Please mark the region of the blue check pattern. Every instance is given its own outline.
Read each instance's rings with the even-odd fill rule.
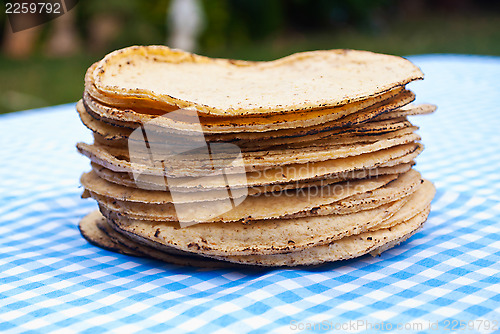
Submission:
[[[77,226],[79,219],[97,206],[92,201],[80,199],[79,175],[89,168],[88,161],[76,153],[74,145],[79,140],[91,141],[89,132],[80,123],[72,104],[0,116],[0,333],[99,333],[110,332],[235,333],[356,332],[444,333],[460,327],[462,333],[496,332],[500,325],[500,112],[498,101],[500,90],[500,59],[492,57],[444,55],[427,55],[410,57],[426,74],[426,81],[411,84],[420,102],[436,103],[440,107],[435,114],[411,119],[420,126],[426,149],[419,158],[417,168],[439,187],[430,217],[422,231],[399,246],[376,257],[367,256],[357,259],[310,268],[250,270],[246,271],[200,269],[176,266],[117,254],[89,245],[80,235]]]

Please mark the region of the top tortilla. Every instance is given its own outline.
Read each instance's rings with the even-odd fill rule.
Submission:
[[[415,80],[424,78],[422,72],[409,61],[403,58],[364,51],[344,50],[314,51],[294,54],[277,60],[266,62],[253,62],[224,59],[215,59],[197,55],[163,46],[133,46],[110,53],[99,62],[94,71],[88,74],[87,81],[92,81],[97,94],[93,97],[111,105],[123,103],[128,106],[149,107],[172,110],[172,107],[195,109],[201,114],[216,116],[236,116],[281,113],[333,107],[371,98]]]

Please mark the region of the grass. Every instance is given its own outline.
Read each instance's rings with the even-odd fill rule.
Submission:
[[[500,13],[465,16],[431,16],[422,20],[396,21],[376,33],[351,29],[344,29],[312,35],[286,34],[254,44],[240,44],[209,50],[200,50],[200,53],[211,56],[255,60],[266,60],[278,58],[295,52],[319,49],[345,48],[362,49],[391,54],[404,55],[431,53],[452,53],[500,55]],[[38,56],[25,60],[14,60],[0,57],[0,71],[2,79],[0,83],[0,113],[9,112],[64,103],[73,102],[80,98],[83,90],[83,78],[86,68],[103,56],[80,55],[76,57],[60,59],[50,59]]]
[[[96,60],[89,56],[79,56],[70,58],[56,59],[37,57],[26,60],[18,60],[8,59],[4,57],[0,58],[0,71],[2,78],[0,85],[0,113],[15,111],[71,102],[78,100],[83,91],[83,79],[86,69]]]

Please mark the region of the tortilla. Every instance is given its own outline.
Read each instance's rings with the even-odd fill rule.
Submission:
[[[318,179],[330,175],[362,169],[380,167],[390,167],[410,162],[423,151],[423,145],[416,143],[412,143],[383,150],[351,157],[306,164],[292,164],[277,168],[272,168],[262,171],[245,173],[246,179],[243,183],[238,183],[239,177],[234,177],[231,183],[231,187],[280,184],[306,180]],[[167,176],[166,181],[169,187],[189,188],[196,189],[225,187],[228,183],[217,176],[212,177],[206,176],[201,179],[196,177],[170,177],[161,168],[147,169],[137,164],[118,159],[102,150],[97,151],[89,149],[85,144],[79,143],[77,147],[81,153],[89,157],[93,163],[118,173],[133,173],[140,174],[142,182],[147,183],[149,176]],[[149,182],[155,184],[154,180]]]
[[[418,231],[423,225],[427,218],[428,212],[423,212],[407,221],[396,225],[390,228],[372,231],[340,239],[330,244],[307,248],[301,251],[285,254],[236,256],[220,257],[217,256],[212,258],[219,259],[223,259],[232,263],[258,265],[263,266],[282,266],[315,265],[335,261],[344,260],[358,257],[370,253],[378,255],[382,252],[395,246],[406,240]]]
[[[436,192],[435,186],[429,180],[423,179],[422,185],[417,191],[410,195],[411,200],[408,201],[405,205],[405,210],[398,210],[393,216],[379,224],[375,228],[385,229],[393,226],[402,221],[406,221],[413,217],[421,212],[427,212],[427,215],[430,211],[430,203],[434,197]]]
[[[223,261],[211,259],[205,257],[185,255],[178,254],[174,255],[162,252],[154,248],[137,243],[112,229],[104,217],[97,210],[90,213],[81,220],[79,224],[79,228],[82,235],[88,242],[98,247],[121,254],[154,259],[169,263],[178,265],[211,268],[237,268],[244,267],[238,265]]]
[[[374,120],[385,120],[397,117],[402,117],[418,115],[424,115],[432,113],[437,109],[437,106],[432,104],[420,104],[416,105],[410,104],[392,111],[391,113],[382,114],[374,118]]]
[[[354,115],[336,121],[323,124],[319,126],[294,129],[279,130],[260,133],[244,132],[240,133],[216,135],[204,134],[206,142],[216,142],[220,141],[233,142],[243,148],[247,146],[251,143],[261,143],[266,140],[273,139],[275,145],[294,142],[298,142],[311,141],[319,138],[323,138],[346,133],[365,134],[372,134],[388,132],[406,127],[412,125],[403,117],[406,115],[413,115],[417,114],[421,111],[428,112],[432,110],[433,105],[417,105],[410,108],[405,107],[393,110],[377,116],[372,120],[368,119],[373,115],[364,111],[356,113],[354,120]],[[97,142],[108,145],[120,147],[124,147],[128,144],[127,140],[135,126],[129,128],[110,124],[95,118],[86,112],[83,103],[80,99],[76,107],[83,124],[93,132]],[[170,140],[174,136],[169,133]],[[151,138],[147,138],[154,141],[155,137]],[[182,144],[181,140],[178,144]]]
[[[378,97],[368,100],[337,107],[333,109],[322,109],[289,115],[274,115],[251,117],[193,117],[196,113],[180,110],[176,113],[166,112],[160,115],[155,112],[153,118],[149,110],[136,110],[113,107],[99,103],[90,97],[88,93],[84,93],[83,101],[86,111],[94,118],[113,125],[130,128],[135,128],[141,124],[152,123],[163,131],[185,133],[202,131],[207,134],[217,134],[245,132],[263,132],[284,129],[291,129],[299,127],[311,127],[338,120],[362,110],[369,117],[373,117],[406,105],[415,99],[415,95],[409,91],[404,91],[397,93],[391,91]]]
[[[406,198],[386,204],[376,208],[345,215],[338,214],[323,216],[287,219],[256,221],[249,224],[241,223],[219,223],[194,225],[183,229],[178,229],[175,223],[133,220],[121,218],[110,212],[104,212],[117,228],[124,231],[182,251],[206,255],[222,255],[275,254],[301,250],[307,248],[329,243],[356,234],[376,229],[374,227],[388,228],[411,218],[426,209],[433,197],[432,188],[422,187],[416,192]],[[397,218],[391,220],[396,214]]]
[[[201,114],[217,116],[245,116],[258,114],[287,113],[294,111],[334,107],[372,98],[397,87],[403,86],[411,81],[423,78],[423,74],[415,65],[403,58],[363,51],[343,50],[318,51],[299,53],[270,62],[252,62],[222,59],[213,59],[162,46],[133,46],[110,53],[99,62],[94,70],[87,75],[86,81],[93,83],[101,98],[105,104],[130,106],[133,101],[134,107],[150,107],[171,110],[172,106],[197,110]]]
[[[397,178],[384,186],[369,192],[355,195],[331,204],[321,206],[313,213],[319,215],[339,214],[356,212],[360,210],[365,210],[377,207],[384,204],[403,198],[417,191],[423,182],[420,173],[412,169],[407,172],[402,174]],[[297,214],[293,217],[300,216],[302,214]]]
[[[208,256],[209,259],[216,259],[233,263],[249,265],[266,266],[282,266],[315,265],[335,261],[348,259],[358,257],[369,253],[375,255],[380,255],[380,253],[397,245],[408,238],[419,230],[427,218],[428,214],[428,210],[424,210],[405,222],[401,222],[390,228],[370,231],[337,240],[331,243],[303,249],[298,251],[285,253],[271,254],[239,255],[217,256]],[[188,252],[180,252],[176,249],[129,232],[117,229],[122,233],[132,240],[144,245],[148,248],[156,249],[168,254],[182,255],[189,254],[195,254]],[[111,220],[112,227],[117,228]]]
[[[136,187],[132,188],[111,183],[99,177],[95,172],[91,172],[82,174],[80,181],[84,188],[92,194],[94,194],[122,201],[129,201],[139,203],[159,204],[172,203],[192,203],[224,200],[228,197],[228,193],[227,189],[215,189],[210,191],[200,192],[185,192],[175,193],[175,201],[169,191],[156,190],[148,188],[147,190]],[[233,199],[249,195],[247,189],[242,187],[240,191],[234,190],[230,193]]]
[[[93,132],[94,144],[77,143],[78,151],[90,159],[92,170],[82,175],[83,198],[90,197],[97,201],[100,212],[94,212],[82,219],[79,226],[81,233],[89,242],[119,253],[162,260],[171,263],[204,267],[244,267],[313,265],[371,254],[379,254],[413,235],[427,219],[436,188],[412,168],[423,147],[408,116],[434,112],[434,105],[411,105],[416,96],[404,87],[407,83],[424,78],[421,71],[404,58],[350,50],[304,52],[270,62],[252,62],[209,58],[162,46],[135,46],[112,52],[86,70],[84,95],[77,105],[77,111],[83,124]]]
[[[99,224],[93,228],[102,234],[95,239],[86,239],[93,244],[102,247],[99,243],[105,241],[107,245],[113,244],[112,251],[121,252],[119,245],[124,248],[127,254],[157,259],[171,264],[213,268],[229,268],[233,267],[242,269],[251,266],[285,266],[314,265],[357,257],[367,254],[378,255],[407,239],[421,228],[427,216],[428,212],[423,212],[393,228],[371,231],[338,240],[330,244],[308,248],[303,251],[272,255],[262,255],[226,257],[220,256],[219,260],[195,255],[187,252],[174,252],[170,249],[163,251],[161,245],[138,237],[134,235],[128,238],[110,228],[104,218],[97,210],[87,216],[94,216],[90,223]],[[102,232],[104,227],[107,233]],[[80,227],[82,232],[85,228]],[[94,234],[89,235],[96,238]],[[119,237],[120,242],[116,241]]]
[[[302,137],[288,138],[283,142],[276,139],[270,140],[253,141],[244,143],[240,142],[235,142],[231,143],[230,149],[221,149],[220,152],[212,152],[212,159],[215,160],[227,157],[234,158],[233,148],[241,151],[244,158],[249,158],[260,159],[259,157],[263,156],[291,154],[303,151],[319,150],[325,148],[340,148],[345,149],[355,145],[364,145],[379,142],[380,145],[385,141],[398,138],[405,136],[418,137],[414,133],[419,127],[407,126],[400,129],[379,134],[367,135],[361,135],[346,133],[328,136],[324,138],[313,139],[302,141]],[[116,156],[124,157],[129,161],[130,150],[134,150],[133,153],[134,158],[141,158],[144,160],[150,160],[149,152],[145,152],[135,148],[140,148],[144,143],[135,142],[127,143],[123,146],[111,145],[106,141],[102,144],[96,141],[95,145],[101,147]],[[166,138],[170,147],[174,149],[189,151],[189,139],[187,139],[181,144],[171,142]],[[183,160],[202,160],[194,153],[183,153]],[[210,145],[217,147],[217,143],[214,144],[210,143]],[[151,146],[152,143],[148,141],[147,145]],[[155,147],[162,147],[162,143]]]
[[[325,131],[305,136],[288,137],[256,140],[236,140],[231,142],[239,147],[243,152],[252,151],[259,149],[264,150],[289,148],[298,147],[304,147],[308,145],[315,146],[324,142],[328,142],[338,144],[348,144],[358,142],[373,142],[379,140],[380,136],[391,137],[396,137],[402,134],[417,131],[418,127],[413,126],[410,122],[402,118],[394,120],[387,120],[379,122],[371,122],[362,124],[348,128],[343,128],[335,130]]]
[[[82,236],[90,243],[101,248],[126,255],[141,256],[141,254],[132,250],[127,247],[120,244],[114,242],[107,237],[99,228],[99,224],[102,224],[105,219],[100,213],[100,212],[96,210],[88,214],[80,220],[79,225],[79,229]]]
[[[248,195],[253,195],[272,192],[278,192],[290,189],[300,189],[308,187],[316,187],[348,180],[359,179],[381,175],[406,173],[413,166],[414,162],[410,162],[388,167],[381,167],[356,170],[334,174],[316,180],[296,181],[285,183],[257,185],[248,183],[244,184],[231,184],[231,189],[236,189],[240,187],[244,187],[248,189]],[[212,188],[208,187],[200,188],[186,187],[182,187],[182,182],[178,182],[179,186],[173,187],[168,187],[164,177],[156,176],[150,176],[146,179],[141,179],[141,183],[137,184],[133,177],[126,173],[117,173],[96,164],[92,163],[92,172],[108,182],[123,186],[130,188],[136,188],[152,190],[164,190],[162,191],[172,190],[178,192],[201,192],[219,190],[225,190],[227,186],[225,182],[219,185],[215,184]],[[147,187],[143,187],[145,183]]]
[[[238,201],[238,205],[232,208],[229,206],[222,215],[214,214],[216,208],[224,208],[227,204],[224,200],[208,202],[184,203],[184,202],[172,204],[164,199],[165,197],[154,194],[138,196],[131,196],[123,200],[105,196],[90,192],[90,196],[97,200],[102,208],[117,212],[126,217],[141,220],[164,221],[178,221],[177,213],[181,210],[183,223],[187,221],[199,223],[207,223],[217,221],[229,222],[236,221],[247,221],[282,218],[286,219],[291,218],[337,214],[348,214],[371,209],[403,198],[418,190],[422,182],[420,174],[413,169],[397,177],[391,174],[384,177],[391,177],[393,181],[372,190],[365,191],[365,180],[349,181],[321,187],[286,191],[280,193],[264,194],[254,197],[241,198],[240,201],[236,195],[233,200]],[[257,206],[263,202],[265,206]],[[152,199],[144,203],[148,198]],[[197,222],[196,217],[200,217]]]
[[[180,224],[193,223],[247,221],[271,219],[275,219],[290,216],[294,214],[309,211],[354,195],[377,189],[397,178],[397,175],[384,175],[373,178],[343,182],[325,186],[313,192],[308,191],[300,192],[280,193],[269,196],[265,194],[247,197],[236,205],[229,205],[229,211],[221,213],[217,210],[226,206],[226,201],[220,201],[200,202],[195,205],[188,203],[178,203],[174,205],[168,202],[157,204],[123,201],[99,195],[91,192],[92,198],[96,199],[101,207],[118,213],[129,218],[164,221],[179,221],[178,214],[182,209],[183,219]]]
[[[87,113],[83,104],[82,100],[79,100],[76,105],[76,109],[83,124],[95,134],[97,134],[107,141],[124,140],[123,142],[125,144],[132,131],[132,129],[114,126],[104,122],[97,120]]]
[[[132,188],[111,183],[99,177],[95,172],[83,173],[80,180],[82,185],[92,194],[106,197],[120,202],[128,202],[148,204],[189,203],[215,201],[227,198],[228,194],[227,189],[199,192],[175,192],[175,200],[169,191],[138,189]],[[389,176],[393,181],[369,193],[357,195],[338,202],[333,206],[323,206],[319,209],[314,211],[314,214],[324,215],[326,214],[341,213],[343,208],[348,209],[362,205],[378,206],[380,202],[387,203],[403,197],[416,190],[421,182],[421,175],[416,171],[411,169],[402,174]],[[331,186],[336,187],[334,183],[342,183],[337,179],[332,180],[326,179],[325,180],[313,181],[298,187],[285,185],[273,192],[261,192],[260,195],[272,198],[280,195],[289,196],[304,194],[311,196],[321,191],[329,191],[322,187]],[[243,188],[239,192],[233,188],[231,195],[236,198],[235,194],[247,195],[247,189]],[[383,175],[369,175],[372,179]],[[362,180],[352,178],[352,182]]]
[[[242,170],[255,171],[285,166],[292,164],[312,164],[318,162],[325,162],[353,156],[358,156],[364,153],[371,153],[393,147],[397,147],[420,140],[420,135],[412,133],[395,138],[382,140],[372,143],[365,143],[337,146],[327,146],[307,149],[303,148],[284,150],[280,152],[264,151],[248,154],[242,151],[242,158],[236,159],[223,151],[218,155],[207,156],[193,155],[167,155],[156,158],[164,158],[168,163],[160,167],[157,163],[152,164],[149,155],[134,154],[135,161],[131,162],[127,151],[116,148],[101,146],[97,144],[90,145],[82,143],[77,144],[79,151],[89,157],[92,161],[114,170],[113,165],[121,165],[137,171],[157,174],[163,173],[168,176],[179,177],[204,177],[213,175],[241,173]],[[132,152],[141,152],[139,147]],[[115,171],[125,171],[121,168]]]

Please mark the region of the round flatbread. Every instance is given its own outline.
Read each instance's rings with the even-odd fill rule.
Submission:
[[[352,235],[361,233],[378,228],[389,228],[411,218],[427,209],[434,195],[434,189],[431,183],[427,181],[424,186],[418,189],[415,193],[397,201],[383,205],[377,208],[344,215],[336,214],[324,216],[258,221],[249,224],[243,223],[219,223],[194,225],[180,230],[174,223],[125,219],[114,214],[108,213],[111,222],[119,229],[176,249],[197,254],[225,256],[229,255],[274,254],[296,251],[328,243]]]
[[[321,206],[336,202],[354,195],[377,189],[396,179],[398,175],[384,175],[373,178],[349,181],[324,186],[313,192],[309,189],[299,192],[295,191],[272,194],[273,195],[263,194],[256,196],[249,196],[240,201],[235,200],[229,204],[227,200],[219,201],[199,202],[194,205],[190,203],[169,203],[157,204],[123,201],[89,192],[92,198],[96,199],[101,207],[129,218],[162,221],[180,221],[181,226],[190,223],[200,223],[246,221],[281,218],[304,212],[315,212]]]
[[[109,105],[120,105],[140,107],[171,110],[172,106],[179,108],[189,108],[204,114],[218,116],[246,116],[260,114],[271,114],[334,107],[372,98],[413,81],[424,78],[422,72],[414,65],[404,58],[363,51],[345,50],[318,51],[299,53],[270,62],[252,62],[209,58],[162,46],[133,46],[110,53],[99,62],[93,71],[87,72],[86,81],[94,85],[96,93],[94,97]]]

